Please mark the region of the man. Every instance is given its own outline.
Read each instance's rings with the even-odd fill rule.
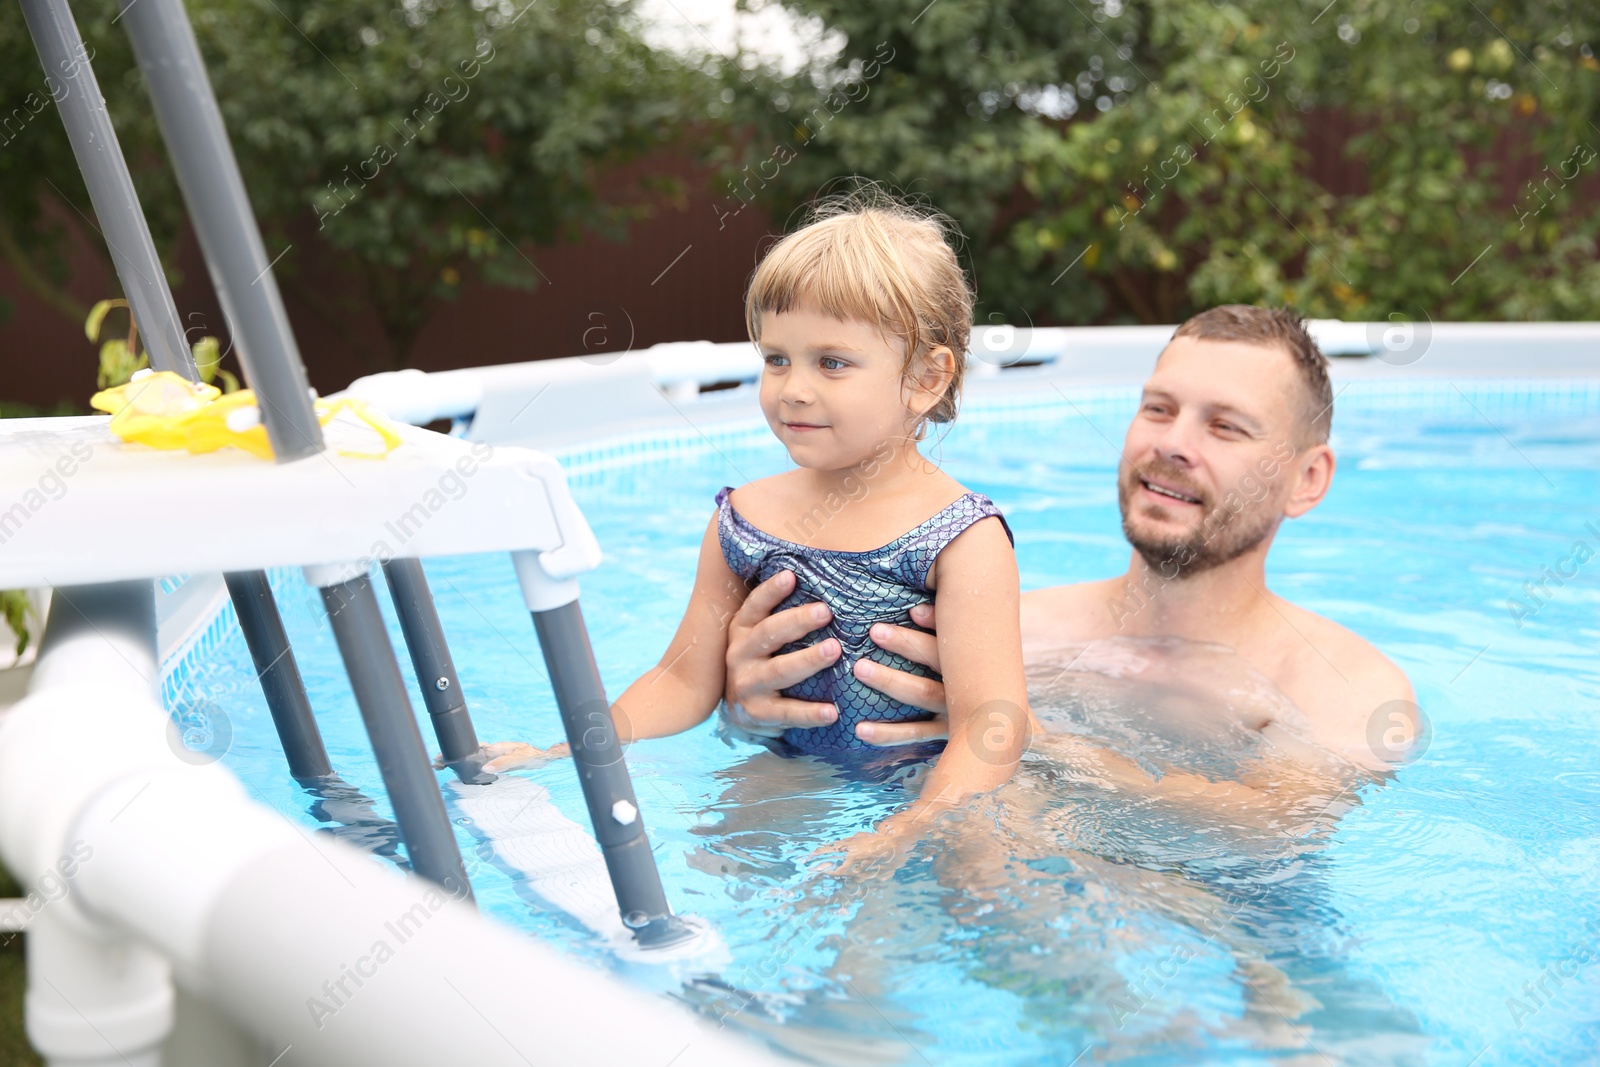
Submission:
[[[1238,689],[1227,677],[1263,677],[1277,691],[1233,711],[1250,729],[1277,734],[1278,747],[1314,763],[1333,753],[1363,769],[1382,770],[1404,760],[1417,736],[1420,717],[1405,673],[1360,636],[1269,591],[1265,579],[1266,557],[1282,521],[1306,514],[1327,495],[1336,465],[1328,441],[1333,399],[1325,360],[1297,314],[1239,305],[1213,308],[1183,323],[1158,359],[1124,443],[1117,479],[1123,530],[1133,549],[1128,571],[1116,578],[1024,592],[1021,607],[1025,659],[1081,673],[1132,659],[1166,691],[1219,679],[1210,705]],[[775,734],[786,727],[824,724],[836,718],[832,706],[784,698],[780,692],[838,658],[840,647],[831,639],[781,656],[771,653],[817,629],[829,617],[823,604],[803,605],[767,616],[792,589],[793,576],[783,572],[753,590],[730,627],[726,703],[731,719],[753,732]],[[875,745],[899,745],[946,736],[942,684],[862,659],[853,667],[858,678],[891,697],[935,713],[926,723],[861,723],[857,736]],[[936,670],[940,661],[935,634],[881,624],[872,632],[876,644]],[[1240,661],[1220,671],[1204,666],[1198,648]],[[913,611],[917,625],[936,629],[932,605]]]

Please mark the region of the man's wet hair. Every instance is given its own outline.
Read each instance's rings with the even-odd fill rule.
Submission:
[[[1291,309],[1234,304],[1215,307],[1191,317],[1178,327],[1172,337],[1191,337],[1197,340],[1231,341],[1262,346],[1279,346],[1287,351],[1295,363],[1303,389],[1302,417],[1306,439],[1315,444],[1327,444],[1332,422],[1333,400],[1327,360],[1306,328],[1304,317]]]

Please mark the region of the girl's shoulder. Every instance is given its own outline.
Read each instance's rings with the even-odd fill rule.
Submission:
[[[725,501],[740,515],[759,526],[762,520],[791,510],[804,494],[794,471],[786,471],[747,483],[742,486],[726,488],[718,496],[718,501]]]

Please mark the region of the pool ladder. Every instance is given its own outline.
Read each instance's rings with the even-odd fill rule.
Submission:
[[[193,224],[279,464],[291,463],[320,454],[325,446],[300,357],[193,32],[180,0],[122,0],[121,11]],[[671,912],[654,862],[582,616],[574,574],[547,572],[549,552],[512,554],[548,670],[588,808],[624,921],[641,947],[666,947],[694,935],[691,927]],[[471,892],[458,846],[370,580],[368,561],[307,566],[305,573],[321,594],[413,870],[462,898]],[[59,110],[153,368],[198,381],[198,372],[85,48],[66,0],[21,0],[25,16],[45,70],[73,77],[81,90],[60,96]],[[293,775],[311,790],[337,782],[264,571],[227,572],[227,586]],[[398,557],[381,562],[444,760],[465,783],[487,784],[478,742],[419,559]],[[70,602],[99,603],[112,587],[78,586],[56,600],[50,624]]]

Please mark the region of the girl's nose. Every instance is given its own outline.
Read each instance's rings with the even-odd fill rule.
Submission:
[[[793,371],[785,377],[779,396],[781,402],[794,405],[803,405],[811,402],[814,398],[814,391],[807,377],[803,372]]]

